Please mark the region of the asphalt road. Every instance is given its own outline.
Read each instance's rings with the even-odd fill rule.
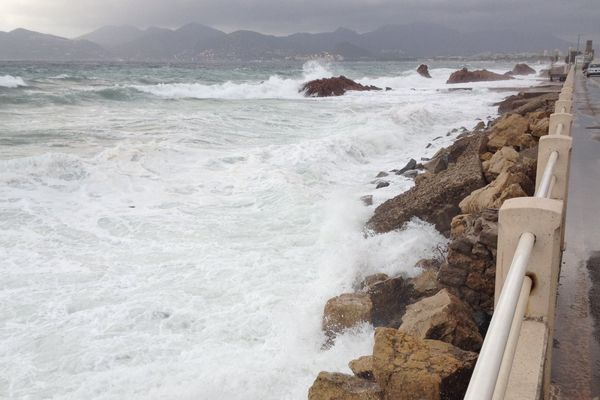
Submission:
[[[579,399],[583,400],[600,398],[600,77],[586,78],[578,70],[573,110],[575,119],[572,132],[573,144],[566,221],[566,250],[563,255],[558,297],[554,346],[552,361],[552,377],[557,399]]]

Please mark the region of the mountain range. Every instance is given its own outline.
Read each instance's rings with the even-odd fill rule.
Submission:
[[[556,49],[566,50],[570,43],[548,34],[508,31],[486,31],[466,33],[434,24],[389,25],[362,34],[346,28],[340,28],[332,32],[318,33],[297,33],[285,36],[275,36],[244,30],[227,33],[198,23],[191,23],[176,29],[152,27],[144,30],[131,26],[105,26],[75,39],[69,39],[22,29],[17,29],[10,32],[0,32],[0,60],[89,61],[93,60],[166,61],[196,62],[201,61],[221,61],[274,60],[328,55],[347,60],[394,60],[410,58],[445,56],[467,56],[486,52],[499,53],[538,52]]]

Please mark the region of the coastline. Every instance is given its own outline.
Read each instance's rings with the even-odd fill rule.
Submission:
[[[360,323],[369,322],[375,327],[375,343],[373,353],[348,362],[354,375],[325,372],[320,373],[309,391],[309,400],[337,398],[346,399],[418,398],[410,394],[429,392],[427,399],[442,395],[448,398],[462,398],[489,322],[493,306],[497,229],[497,211],[505,199],[533,194],[537,156],[537,140],[548,132],[548,119],[561,86],[542,84],[527,88],[501,88],[496,90],[512,93],[498,105],[498,115],[486,124],[481,120],[472,131],[464,130],[450,146],[441,149],[430,159],[421,158],[421,164],[413,160],[403,168],[377,174],[376,180],[392,173],[413,177],[416,183],[412,188],[378,205],[366,226],[369,235],[374,235],[400,229],[415,217],[432,224],[449,239],[449,245],[434,258],[421,260],[415,266],[420,272],[416,277],[390,276],[380,273],[366,276],[353,293],[344,293],[329,300],[324,309],[323,328],[330,344],[334,341],[337,334]],[[442,364],[449,362],[456,366],[449,371]],[[372,199],[362,198],[366,206],[372,204]]]

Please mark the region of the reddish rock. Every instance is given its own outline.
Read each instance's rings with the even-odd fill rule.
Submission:
[[[417,73],[422,76],[426,78],[431,78],[431,74],[430,76],[428,69],[428,66],[424,64],[421,64],[417,69]]]
[[[317,97],[340,96],[344,94],[348,91],[361,91],[382,90],[382,89],[372,85],[366,86],[356,82],[343,76],[327,78],[310,81],[303,85],[299,92],[303,92],[306,96]]]
[[[536,72],[535,70],[524,63],[517,63],[511,72],[510,70],[507,74],[510,75],[524,75],[535,74]]]
[[[496,81],[501,80],[514,79],[512,77],[505,75],[498,74],[490,71],[485,70],[478,70],[470,71],[466,68],[453,72],[450,76],[446,83],[450,84],[459,83],[475,82],[486,81]]]

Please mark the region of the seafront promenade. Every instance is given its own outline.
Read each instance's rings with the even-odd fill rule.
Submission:
[[[598,262],[600,255],[600,235],[598,205],[600,201],[600,78],[585,78],[579,70],[576,79],[572,114],[574,118],[572,133],[573,143],[566,220],[566,249],[563,255],[558,294],[552,375],[557,399],[600,399],[600,266]]]

